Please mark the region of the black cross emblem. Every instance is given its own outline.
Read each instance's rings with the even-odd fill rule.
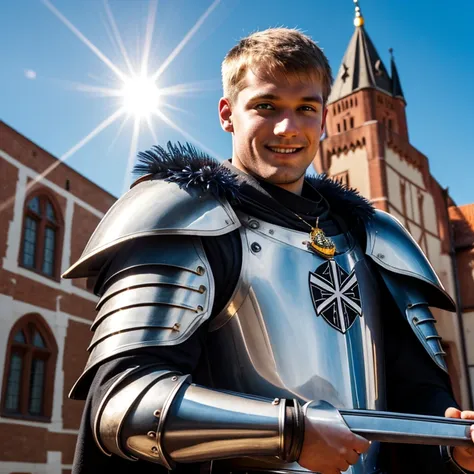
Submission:
[[[362,316],[362,311],[358,283],[354,270],[349,274],[333,260],[330,260],[319,266],[314,273],[309,272],[309,285],[313,303],[317,316],[322,316],[329,324],[340,332],[345,333],[352,325],[358,316]]]

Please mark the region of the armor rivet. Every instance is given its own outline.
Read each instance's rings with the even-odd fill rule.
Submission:
[[[199,305],[198,304],[197,309],[198,313],[199,311],[203,311],[203,306]]]
[[[203,285],[202,284],[199,288],[199,292],[202,293],[204,293],[206,291],[206,287]]]
[[[225,224],[227,224],[228,226],[229,222],[228,220],[227,220],[225,220]]]
[[[417,324],[419,320],[418,319],[417,317],[413,317],[413,319],[412,320],[415,325]]]
[[[273,235],[274,234],[274,230],[272,229],[270,229],[269,232],[270,235]]]
[[[252,229],[257,229],[261,226],[260,225],[257,221],[253,220],[252,219],[249,223],[249,227]]]
[[[179,324],[181,323],[176,323],[174,324],[172,329],[176,331],[179,331],[181,325]]]
[[[151,431],[150,431],[147,433],[148,437],[153,438],[155,438],[156,434],[155,432]]]
[[[384,259],[385,257],[385,255],[381,253],[377,254],[377,257],[381,259]]]
[[[205,273],[205,269],[201,266],[198,266],[196,270],[199,275],[203,275]]]
[[[280,399],[276,398],[272,401],[273,406],[274,405],[279,405],[280,401]]]
[[[153,414],[155,417],[159,418],[161,413],[161,411],[159,410],[155,410]]]
[[[157,453],[158,452],[158,448],[156,446],[152,446],[151,450],[153,453]]]
[[[174,382],[178,380],[178,377],[176,376],[174,376],[170,379]]]
[[[253,242],[251,245],[251,248],[252,252],[257,253],[261,251],[261,246],[257,242]]]

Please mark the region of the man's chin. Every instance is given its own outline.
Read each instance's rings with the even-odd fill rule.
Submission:
[[[268,168],[262,177],[266,181],[274,185],[281,186],[295,184],[299,182],[305,175],[306,169],[297,171],[294,169]]]

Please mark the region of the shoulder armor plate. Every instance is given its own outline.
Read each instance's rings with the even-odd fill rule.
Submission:
[[[143,181],[131,189],[112,206],[99,224],[89,241],[80,259],[63,274],[64,278],[84,277],[97,275],[110,253],[111,249],[125,242],[136,238],[154,235],[177,235],[216,236],[228,233],[240,227],[240,223],[233,209],[225,199],[219,200],[210,193],[206,193],[194,188],[182,189],[177,184],[159,180]]]
[[[423,282],[426,290],[427,304],[451,311],[455,310],[454,302],[443,286],[430,263],[417,243],[401,223],[393,216],[383,211],[377,210],[373,219],[366,224],[367,238],[367,246],[366,253],[382,268],[396,274],[411,277]]]

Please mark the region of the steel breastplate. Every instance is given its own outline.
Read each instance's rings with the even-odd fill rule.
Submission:
[[[383,376],[382,339],[377,283],[370,270],[361,249],[350,236],[342,234],[333,238],[337,248],[337,254],[332,260],[326,260],[307,248],[308,234],[273,225],[240,213],[243,256],[241,276],[234,295],[224,311],[213,320],[210,327],[208,348],[210,372],[216,388],[248,393],[266,397],[296,398],[303,403],[310,400],[325,400],[339,408],[386,409]],[[297,464],[287,465],[278,460],[243,458],[224,462],[232,470],[259,469],[282,472],[306,471]],[[378,447],[374,442],[370,452],[349,472],[355,474],[375,473]]]

